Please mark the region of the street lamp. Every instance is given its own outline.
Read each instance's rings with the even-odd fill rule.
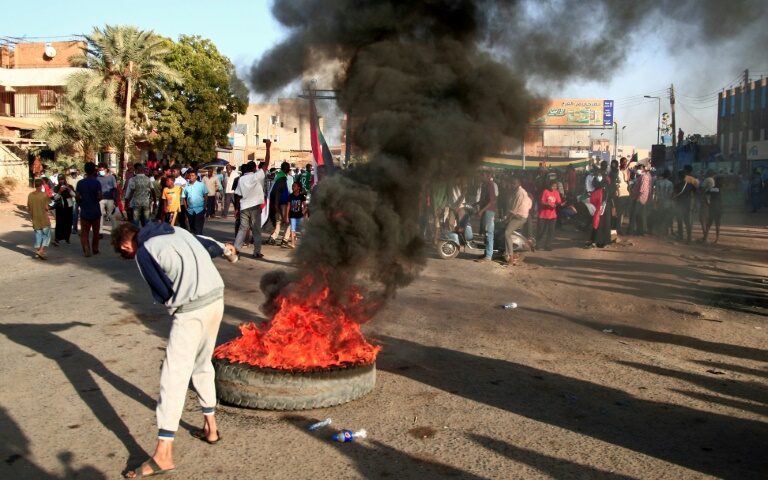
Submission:
[[[655,96],[644,95],[644,98],[654,98],[658,100],[658,105],[657,126],[657,144],[660,144],[660,125],[661,113],[660,111],[661,97]]]

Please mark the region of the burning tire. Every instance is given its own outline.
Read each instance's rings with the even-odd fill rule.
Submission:
[[[376,373],[375,364],[353,366],[345,368],[332,368],[309,372],[295,372],[265,368],[214,358],[213,362],[216,374],[217,395],[225,403],[243,407],[273,410],[301,410],[328,407],[343,404],[361,397],[370,392],[375,386]]]

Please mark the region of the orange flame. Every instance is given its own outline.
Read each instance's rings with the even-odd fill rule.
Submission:
[[[370,344],[362,334],[359,323],[351,318],[347,309],[328,302],[329,288],[325,287],[313,292],[311,288],[312,278],[308,276],[290,293],[281,295],[277,300],[279,309],[270,322],[264,322],[258,326],[252,322],[240,325],[241,336],[216,348],[213,357],[266,368],[305,371],[332,367],[373,363],[381,347]],[[354,303],[362,301],[360,293],[353,293],[350,297]]]

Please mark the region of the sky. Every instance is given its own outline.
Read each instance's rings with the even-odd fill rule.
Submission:
[[[629,49],[628,57],[611,72],[596,72],[597,81],[574,80],[562,85],[548,85],[546,93],[553,98],[613,99],[616,103],[614,117],[620,128],[619,144],[647,148],[656,141],[659,100],[642,98],[646,95],[661,97],[661,113],[670,112],[668,92],[671,83],[675,84],[677,125],[687,133],[714,134],[716,130],[718,91],[739,81],[745,68],[750,68],[752,78],[768,75],[768,58],[757,64],[747,64],[753,60],[741,62],[733,54],[740,46],[726,44],[704,47],[693,45],[677,46],[673,55],[664,40],[649,32],[646,36],[640,35],[631,40],[637,45]],[[32,41],[55,41],[56,37],[87,33],[97,26],[108,24],[131,24],[175,39],[181,34],[195,34],[211,39],[223,53],[231,59],[243,76],[253,61],[288,34],[270,13],[271,0],[133,0],[129,2],[82,0],[38,0],[32,9],[24,2],[6,2],[3,7],[3,19],[0,23],[0,36],[26,38]]]

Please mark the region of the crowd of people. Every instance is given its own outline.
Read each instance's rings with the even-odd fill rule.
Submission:
[[[201,168],[196,161],[187,165],[167,164],[146,165],[136,162],[127,174],[125,182],[120,181],[107,165],[86,162],[82,176],[74,166],[65,173],[48,176],[41,172],[34,180],[34,188],[28,199],[28,210],[32,216],[35,235],[35,256],[45,260],[48,245],[69,244],[71,235],[79,235],[84,257],[100,254],[99,241],[120,222],[129,222],[141,227],[153,220],[180,227],[196,235],[203,234],[206,219],[227,218],[232,208],[235,218],[235,244],[238,250],[253,242],[255,258],[262,258],[260,242],[262,226],[273,229],[265,243],[294,249],[302,220],[307,214],[307,199],[315,181],[311,164],[300,169],[283,161],[279,168],[269,168],[268,159],[257,164],[252,161],[244,164],[237,169],[230,165]],[[54,213],[55,221],[52,239],[49,213]]]
[[[425,237],[437,242],[445,231],[463,233],[473,217],[477,219],[484,234],[484,253],[478,261],[490,261],[497,250],[494,239],[498,230],[504,231],[503,261],[514,264],[519,255],[511,247],[511,236],[518,231],[528,237],[528,250],[551,250],[555,229],[568,222],[583,231],[586,248],[602,248],[617,240],[618,235],[654,235],[687,243],[692,242],[692,225],[697,212],[704,236],[698,241],[705,243],[711,240],[710,231],[714,225],[714,243],[719,240],[722,213],[721,178],[710,169],[700,177],[694,176],[690,164],[674,175],[669,171],[658,171],[636,162],[630,164],[626,157],[616,161],[598,163],[580,171],[570,165],[564,170],[550,169],[542,163],[536,171],[486,171],[474,178],[461,180],[455,185],[435,185],[422,203],[422,225]]]
[[[499,250],[505,262],[514,264],[519,255],[512,247],[511,236],[520,231],[528,240],[528,250],[552,250],[555,231],[567,222],[586,232],[584,240],[588,248],[602,248],[616,240],[618,235],[655,235],[691,243],[693,221],[698,216],[703,234],[701,242],[710,242],[710,231],[714,225],[714,243],[719,240],[722,211],[722,177],[710,170],[697,177],[689,166],[676,173],[651,169],[642,164],[622,158],[579,169],[569,166],[563,170],[551,169],[542,164],[534,171],[483,171],[477,177],[461,179],[455,185],[433,184],[422,201],[421,221],[425,238],[436,242],[444,231],[463,231],[472,218],[476,218],[485,237],[481,261],[489,261]],[[70,234],[79,235],[84,256],[99,254],[99,241],[107,231],[107,225],[114,229],[120,220],[142,226],[152,219],[180,227],[199,235],[204,231],[206,219],[228,217],[232,208],[235,217],[234,234],[236,250],[253,243],[255,258],[263,258],[260,237],[263,228],[270,232],[264,244],[295,248],[302,220],[307,216],[307,201],[315,181],[312,164],[300,169],[283,161],[279,168],[270,168],[268,155],[265,161],[245,163],[238,168],[230,165],[200,168],[196,161],[186,165],[151,162],[134,164],[122,183],[105,164],[87,163],[83,175],[74,167],[66,173],[35,178],[35,190],[46,195],[30,197],[30,211],[35,219],[35,254],[46,259],[46,247],[70,242]],[[748,197],[753,211],[759,209],[766,189],[759,172],[750,177]],[[48,210],[54,210],[55,224],[52,239],[50,221],[44,220]],[[498,231],[504,238],[493,241]]]

